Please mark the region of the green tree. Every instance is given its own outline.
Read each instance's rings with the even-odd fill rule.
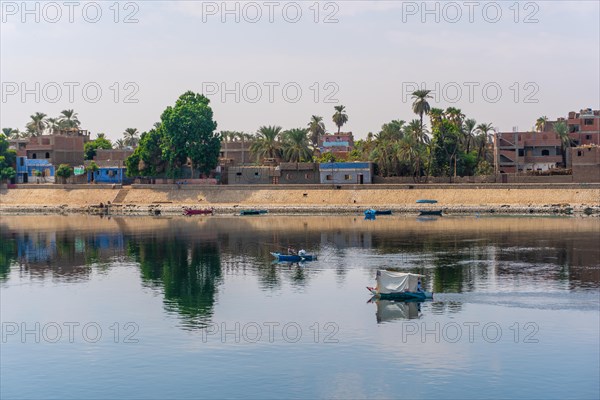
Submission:
[[[428,94],[432,91],[428,90],[418,90],[414,92],[413,91],[412,96],[413,100],[412,107],[414,113],[420,116],[421,128],[423,128],[423,115],[427,115],[431,109],[427,99],[432,97]]]
[[[75,130],[79,129],[80,125],[80,121],[78,119],[78,114],[72,109],[62,110],[58,119],[61,128],[69,130]]]
[[[561,142],[561,149],[563,165],[566,169],[567,166],[567,153],[568,149],[572,146],[572,141],[568,133],[568,127],[565,121],[561,121],[554,124],[553,128],[555,132],[558,136]]]
[[[282,146],[282,152],[284,160],[290,162],[305,162],[312,159],[312,151],[309,146],[308,129],[297,128],[286,131],[282,134],[283,141]]]
[[[258,162],[265,158],[276,158],[280,156],[281,152],[281,147],[280,136],[282,129],[280,126],[261,126],[257,132],[256,139],[251,145],[250,149]]]
[[[113,148],[118,149],[123,149],[127,146],[126,145],[123,139],[117,139],[113,144]]]
[[[46,119],[47,115],[43,113],[37,112],[30,116],[31,120],[27,125],[29,132],[31,132],[32,136],[38,136],[42,135],[47,125]]]
[[[60,122],[57,118],[47,118],[46,120],[48,133],[52,135],[57,134],[60,130],[61,129]]]
[[[9,149],[9,144],[7,138],[4,134],[0,134],[0,181],[4,181],[9,180],[15,177],[16,173],[15,169],[16,167],[16,151]]]
[[[337,106],[334,106],[335,111],[336,111],[332,117],[333,121],[338,128],[338,134],[339,134],[342,126],[347,122],[348,122],[348,116],[346,113],[345,106],[341,105]]]
[[[157,129],[153,129],[147,132],[142,133],[138,147],[134,150],[133,154],[126,159],[125,163],[127,168],[126,173],[128,177],[143,176],[155,176],[165,171],[165,161],[163,158],[162,143],[163,139],[162,128],[160,127]]]
[[[536,121],[535,127],[536,131],[540,132],[544,131],[546,123],[547,123],[548,119],[548,117],[546,116],[540,116]]]
[[[112,143],[107,139],[101,136],[96,139],[92,141],[85,143],[84,148],[84,158],[87,160],[93,160],[96,154],[96,149],[108,149],[106,150],[112,149]]]
[[[203,95],[188,91],[180,96],[173,107],[169,106],[161,115],[161,129],[164,135],[162,141],[163,157],[168,163],[168,173],[172,178],[179,174],[181,166],[186,163],[188,158],[191,162],[193,179],[194,169],[206,174],[215,168],[218,162],[221,144],[219,135],[215,131],[218,125],[213,119],[213,111],[209,105],[210,100]]]
[[[315,148],[319,145],[319,140],[322,135],[325,135],[326,131],[322,116],[312,115],[310,122],[308,124],[310,135],[310,140],[312,144]]]
[[[125,146],[128,146],[134,148],[138,145],[139,139],[138,135],[139,133],[137,129],[138,128],[127,128],[123,133],[124,139],[123,139]]]
[[[61,164],[56,171],[57,176],[62,178],[63,183],[65,183],[68,178],[73,174],[73,169],[67,164]]]

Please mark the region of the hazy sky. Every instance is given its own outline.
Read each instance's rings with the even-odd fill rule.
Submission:
[[[360,138],[393,119],[415,119],[409,94],[418,84],[438,92],[430,102],[433,107],[456,107],[479,122],[490,122],[503,131],[531,128],[536,118],[544,114],[552,119],[588,107],[600,109],[600,1],[549,1],[445,2],[357,1],[155,2],[76,2],[2,2],[1,46],[0,59],[2,90],[0,127],[24,128],[31,114],[38,111],[55,117],[64,109],[76,109],[83,127],[94,133],[105,132],[110,139],[117,139],[129,126],[148,131],[163,111],[188,89],[209,96],[219,130],[256,131],[259,126],[274,124],[289,128],[306,126],[312,114],[323,116],[329,131],[336,130],[331,118],[334,105],[345,104],[350,120],[344,128]]]

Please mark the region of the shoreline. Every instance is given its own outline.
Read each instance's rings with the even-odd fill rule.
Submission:
[[[139,205],[118,205],[110,204],[102,207],[98,205],[76,206],[46,206],[32,205],[10,206],[0,206],[0,215],[67,215],[71,214],[121,216],[185,216],[183,209],[190,206],[183,205],[161,204]],[[455,215],[460,216],[476,214],[489,215],[516,215],[529,216],[533,215],[544,216],[579,216],[600,218],[600,206],[592,206],[584,205],[574,206],[566,205],[521,206],[508,205],[472,206],[442,206],[430,208],[443,211],[443,215]],[[366,209],[371,208],[390,210],[397,215],[412,215],[419,216],[419,211],[426,207],[402,206],[395,205],[371,207],[365,206],[344,206],[340,205],[322,206],[300,206],[262,205],[256,208],[268,210],[267,215],[358,215],[363,216]],[[215,205],[210,207],[214,209],[214,215],[226,216],[231,215],[239,215],[240,211],[249,207],[225,205]],[[208,216],[206,215],[191,215],[190,218]]]
[[[232,186],[219,186],[135,185],[122,187],[113,185],[56,185],[32,186],[13,189],[0,189],[0,215],[59,214],[126,215],[182,215],[185,207],[197,209],[214,209],[217,215],[239,214],[241,209],[266,209],[272,214],[362,214],[367,209],[391,210],[395,214],[418,214],[419,210],[440,210],[447,215],[483,214],[546,215],[588,215],[600,217],[600,184],[546,185],[493,185],[376,185],[325,187],[310,187],[278,185]],[[436,199],[438,204],[415,204],[418,199]]]

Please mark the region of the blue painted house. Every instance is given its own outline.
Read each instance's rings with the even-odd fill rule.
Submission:
[[[50,163],[48,159],[29,159],[25,156],[18,156],[16,159],[17,172],[16,183],[48,182],[54,182],[55,178],[55,167]],[[36,176],[37,171],[39,171],[43,174],[40,177]]]
[[[98,171],[92,172],[88,171],[88,183],[93,182],[100,183],[115,184],[130,183],[131,180],[125,176],[126,168],[117,166],[111,167],[103,166],[105,167],[99,167]]]
[[[320,183],[323,184],[371,184],[372,182],[374,170],[374,164],[371,162],[336,162],[332,163],[322,163],[319,165]]]

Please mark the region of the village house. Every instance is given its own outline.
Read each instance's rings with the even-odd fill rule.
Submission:
[[[332,134],[322,135],[319,139],[319,150],[321,154],[332,153],[336,158],[340,158],[345,159],[348,155],[354,148],[354,141],[352,132],[345,132],[347,133]]]
[[[320,179],[320,183],[325,184],[371,184],[373,180],[374,168],[374,164],[371,162],[335,162],[333,163],[322,163],[319,165]]]

